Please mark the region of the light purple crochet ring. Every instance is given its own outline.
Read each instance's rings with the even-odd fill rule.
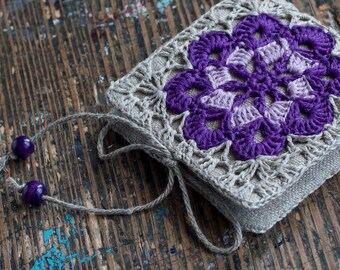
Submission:
[[[189,110],[183,129],[185,138],[195,140],[199,149],[208,149],[219,145],[229,140],[232,141],[232,150],[237,157],[243,160],[254,159],[260,155],[277,155],[285,148],[288,134],[303,135],[318,134],[323,131],[326,124],[331,124],[334,116],[329,94],[340,95],[340,57],[330,55],[336,43],[331,35],[319,27],[297,25],[290,28],[274,17],[266,14],[256,16],[247,16],[236,25],[231,36],[224,32],[209,32],[202,35],[190,44],[188,56],[193,68],[176,75],[164,86],[167,107],[173,112],[179,114]]]

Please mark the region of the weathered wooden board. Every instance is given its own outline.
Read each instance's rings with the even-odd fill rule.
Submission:
[[[3,181],[8,175],[22,179],[42,179],[47,185],[51,194],[66,200],[90,206],[123,207],[144,203],[157,196],[165,186],[166,170],[155,161],[139,151],[129,154],[110,162],[102,162],[96,156],[96,137],[103,123],[84,123],[78,120],[77,125],[60,126],[44,141],[38,144],[36,154],[26,162],[12,162],[0,179],[0,269],[253,269],[340,269],[340,175],[333,178],[272,229],[263,235],[247,234],[240,249],[235,254],[225,257],[212,255],[198,243],[188,225],[177,186],[166,201],[153,210],[130,217],[99,217],[75,213],[49,205],[36,209],[28,209],[21,205],[18,195],[12,193]],[[136,64],[210,8],[216,1],[203,0],[193,1],[169,0],[111,0],[83,1],[1,0],[0,9],[0,129],[1,141],[0,154],[5,153],[10,146],[12,138],[19,134],[32,135],[49,122],[70,112],[83,111],[108,112],[104,93],[110,82],[126,74]],[[204,232],[217,244],[229,243],[228,222],[207,202],[198,194],[190,189],[194,209]],[[340,0],[293,0],[294,4],[302,11],[309,13],[325,23],[339,29],[340,17]],[[113,134],[107,144],[114,148],[125,144],[123,139]]]

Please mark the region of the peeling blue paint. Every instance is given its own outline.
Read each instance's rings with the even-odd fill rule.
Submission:
[[[50,237],[55,233],[54,229],[47,229],[49,230],[45,230],[43,233],[44,245],[46,247],[48,245]]]
[[[55,269],[64,269],[65,267],[65,256],[63,251],[62,250],[58,250],[56,245],[52,243],[52,246],[42,257],[37,260],[36,261],[34,265],[31,269],[32,270],[36,270]],[[45,267],[47,264],[48,268]]]
[[[66,258],[69,262],[70,261],[74,258],[76,258],[80,256],[80,255],[79,251],[78,253],[71,254],[66,256]]]
[[[173,0],[161,0],[157,1],[157,5],[156,3],[158,9],[160,13],[164,14],[165,10],[165,8],[171,4]]]
[[[86,256],[80,259],[81,264],[82,263],[90,261],[94,258],[97,257],[97,253],[95,253],[91,256]]]
[[[76,228],[76,226],[71,215],[69,214],[67,214],[65,218],[65,222],[69,223],[71,225],[72,229],[72,234],[78,234],[79,232]]]
[[[166,210],[164,208],[158,207],[158,210],[155,214],[155,216],[160,217],[166,216],[167,214]]]
[[[100,254],[105,254],[114,252],[118,251],[116,247],[102,249],[90,256],[87,251],[82,251],[75,253],[71,253],[71,242],[81,231],[77,230],[73,219],[71,215],[66,215],[64,222],[66,226],[71,226],[70,234],[63,234],[59,228],[54,228],[48,229],[43,231],[43,236],[44,246],[46,247],[50,245],[50,248],[41,257],[37,258],[32,267],[31,270],[38,270],[57,269],[61,270],[66,268],[66,266],[72,269],[79,265],[90,261],[97,257]],[[54,239],[53,236],[57,236]]]
[[[67,214],[65,218],[65,222],[69,223],[72,227],[75,227],[75,224],[71,215],[69,214]]]
[[[56,228],[55,230],[57,237],[59,245],[60,244],[65,245],[67,249],[71,249],[70,248],[69,236],[65,235],[64,238],[61,234],[60,228]]]

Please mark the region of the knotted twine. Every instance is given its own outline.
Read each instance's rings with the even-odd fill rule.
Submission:
[[[108,153],[104,153],[103,141],[110,129],[115,130],[115,124],[119,123],[127,126],[131,126],[131,121],[111,113],[107,114],[84,112],[70,115],[61,118],[49,124],[41,130],[34,136],[30,139],[34,142],[44,137],[47,133],[58,125],[63,124],[69,121],[80,119],[87,120],[94,120],[98,121],[103,120],[109,122],[99,133],[97,144],[98,155],[102,160],[106,160],[114,158],[122,154],[135,150],[142,150],[168,168],[167,184],[163,192],[155,199],[145,204],[126,208],[118,208],[106,209],[86,207],[85,206],[69,203],[51,196],[46,195],[42,196],[45,201],[59,205],[72,210],[95,214],[108,216],[113,215],[131,215],[135,213],[150,209],[164,200],[172,190],[176,178],[179,184],[187,214],[191,225],[197,237],[204,245],[207,249],[214,253],[224,255],[234,252],[240,245],[242,240],[242,230],[240,224],[235,220],[230,220],[235,228],[235,239],[233,244],[226,248],[218,247],[211,243],[200,229],[198,225],[192,209],[185,182],[178,163],[174,158],[169,150],[159,143],[152,146],[144,144],[131,144],[112,151]],[[9,153],[0,158],[0,173],[10,159],[16,159],[13,153]],[[10,176],[6,181],[12,187],[21,193],[25,184],[21,185]],[[150,137],[151,135],[144,128],[133,125],[133,128],[142,135]],[[152,139],[157,141],[156,137]]]

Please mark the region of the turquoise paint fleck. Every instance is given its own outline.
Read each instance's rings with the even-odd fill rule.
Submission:
[[[76,226],[71,215],[69,214],[67,214],[65,218],[65,222],[70,224],[72,228],[72,234],[76,234],[80,232],[76,229]]]
[[[156,3],[158,9],[160,13],[164,14],[165,10],[165,8],[171,4],[173,0],[161,0],[157,1],[157,5]]]
[[[43,231],[43,235],[44,245],[46,248],[50,243],[51,247],[40,258],[36,259],[33,266],[32,266],[31,270],[47,270],[58,269],[60,270],[65,269],[67,265],[73,270],[76,266],[73,259],[75,259],[76,263],[81,264],[91,261],[95,258],[100,254],[104,254],[111,253],[117,250],[115,247],[113,247],[101,250],[91,256],[85,251],[82,251],[75,253],[70,252],[71,246],[71,240],[75,238],[79,233],[73,220],[72,216],[68,214],[65,218],[65,225],[71,227],[71,231],[70,235],[62,235],[60,228],[54,228],[48,229]],[[54,235],[58,236],[55,238],[56,243],[52,243],[52,236]]]
[[[65,255],[63,251],[62,250],[58,250],[56,245],[54,243],[51,248],[41,257],[35,261],[35,263],[31,269],[32,270],[37,270],[56,269],[60,269],[60,270],[65,268]]]
[[[44,244],[45,248],[48,244],[51,236],[55,233],[54,229],[47,229],[49,230],[45,230],[43,233]]]
[[[72,254],[66,256],[66,259],[70,261],[74,258],[76,258],[80,256],[80,252]]]
[[[90,261],[94,258],[98,256],[97,253],[95,253],[91,256],[84,256],[84,257],[80,259],[81,264],[82,263]]]
[[[65,222],[69,223],[72,227],[75,227],[75,224],[71,215],[69,214],[67,214],[65,218]]]
[[[159,206],[157,213],[156,211],[155,216],[160,217],[162,217],[166,215],[167,214],[165,209],[160,207]]]
[[[57,228],[55,229],[58,240],[58,243],[61,244],[65,245],[68,250],[70,249],[69,236],[65,235],[66,236],[62,237],[61,234],[60,228]]]

